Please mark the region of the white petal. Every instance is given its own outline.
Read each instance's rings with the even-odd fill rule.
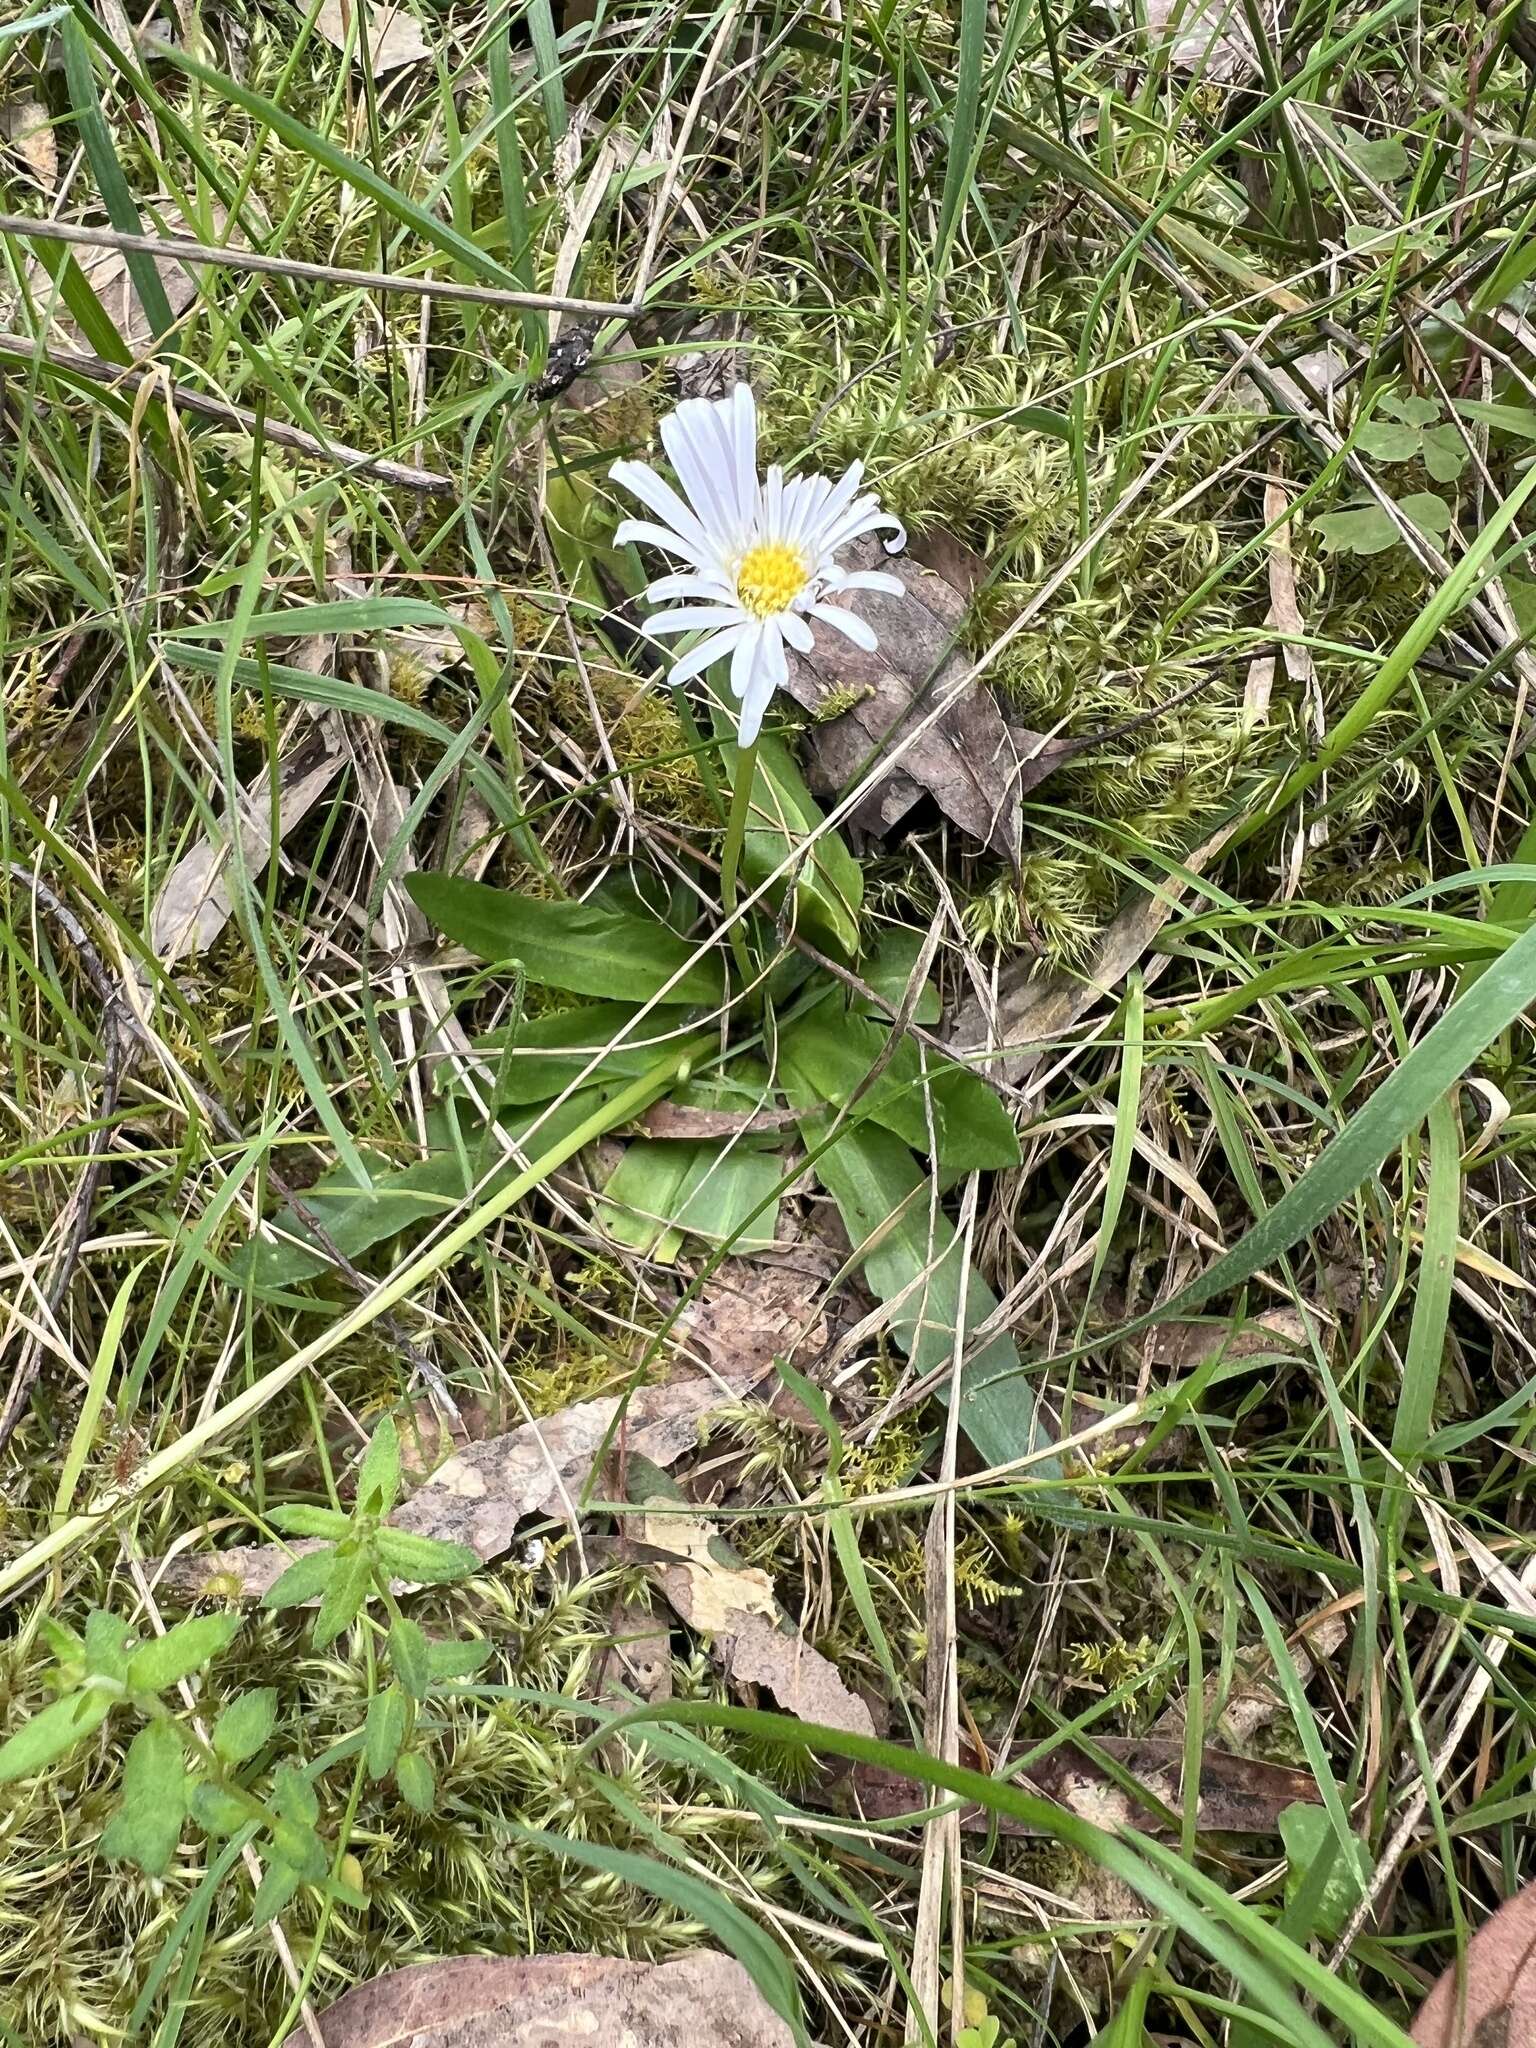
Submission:
[[[741,621],[743,616],[740,607],[723,604],[685,607],[653,615],[646,620],[641,629],[646,636],[655,636],[733,625]]]
[[[819,536],[819,545],[827,552],[836,552],[864,534],[885,527],[892,529],[895,537],[883,544],[888,553],[898,552],[906,546],[906,533],[903,525],[895,516],[882,510],[873,494],[867,494],[849,507],[836,524]]]
[[[733,650],[730,674],[730,688],[738,700],[744,697],[758,666],[764,631],[762,621],[752,621]]]
[[[719,562],[715,549],[701,547],[670,529],[648,521],[627,520],[620,523],[615,534],[615,545],[621,547],[634,542],[643,542],[688,560],[700,571],[719,573]]]
[[[823,552],[823,534],[833,528],[856,497],[863,472],[862,462],[854,462],[835,485],[830,485],[818,511],[815,527],[806,535],[806,543],[812,553]]]
[[[735,452],[736,500],[743,536],[749,531],[756,517],[758,494],[757,462],[757,441],[758,431],[755,398],[749,385],[739,381],[733,392],[731,420]]]
[[[737,402],[734,396],[721,401],[685,400],[660,426],[664,447],[703,523],[724,555],[735,553],[744,543],[756,512],[755,439],[755,409],[742,415],[742,447],[751,434],[743,489],[736,423]]]
[[[765,712],[774,695],[787,679],[787,661],[777,621],[766,621],[756,656],[742,696],[742,705],[738,726],[738,743],[743,746],[751,745],[758,737]]]
[[[612,480],[629,491],[694,548],[708,550],[711,545],[711,538],[695,513],[650,465],[636,461],[613,463],[609,473]]]
[[[783,487],[782,537],[788,544],[804,546],[807,534],[817,526],[825,496],[829,487],[826,479],[814,475],[790,479]]]
[[[735,597],[734,588],[723,575],[676,574],[660,578],[648,585],[645,594],[648,601],[654,605],[678,598],[699,598],[711,601],[729,601]]]
[[[701,673],[716,661],[734,653],[743,637],[752,629],[744,622],[710,636],[675,662],[670,672],[669,681],[678,686]]]
[[[879,644],[876,634],[866,622],[852,613],[836,606],[818,603],[812,606],[812,616],[838,630],[854,644],[867,652],[873,652]]]
[[[855,590],[871,590],[898,596],[902,595],[905,587],[898,578],[885,572],[875,571],[845,571],[833,565],[822,572],[822,580],[829,591],[840,593]]]
[[[785,611],[777,616],[776,623],[785,641],[799,653],[805,654],[810,652],[814,644],[814,635],[806,620],[794,611]]]

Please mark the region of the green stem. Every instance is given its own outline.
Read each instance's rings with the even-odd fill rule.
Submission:
[[[742,923],[735,920],[738,870],[754,783],[758,742],[738,749],[734,786],[722,856],[720,880],[722,911],[728,923],[728,934],[743,989],[751,985],[753,968]]]

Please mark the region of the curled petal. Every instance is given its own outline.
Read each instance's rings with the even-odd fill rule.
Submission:
[[[833,605],[819,603],[812,606],[812,616],[838,630],[855,645],[867,652],[874,652],[878,645],[877,635],[865,621],[849,611]]]
[[[787,679],[787,660],[777,621],[770,620],[765,623],[750,675],[744,691],[738,725],[738,744],[749,747],[758,738],[765,712],[774,695]]]

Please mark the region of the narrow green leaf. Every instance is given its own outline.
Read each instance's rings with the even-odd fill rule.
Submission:
[[[67,85],[81,138],[112,226],[121,233],[143,235],[144,226],[119,160],[102,109],[87,41],[78,22],[72,16],[63,23],[60,33]],[[159,340],[174,326],[174,317],[155,261],[149,254],[125,251],[124,260],[136,294],[152,334]]]
[[[101,1837],[101,1851],[108,1861],[130,1861],[150,1876],[161,1876],[169,1866],[180,1838],[188,1807],[186,1764],[181,1740],[174,1726],[167,1720],[154,1719],[141,1729],[127,1751],[122,1779],[121,1804]]]
[[[328,1577],[312,1630],[311,1641],[316,1648],[323,1648],[353,1623],[366,1601],[373,1586],[373,1555],[371,1547],[360,1544],[354,1551],[338,1550],[335,1554],[335,1565]]]
[[[607,1845],[512,1824],[508,1830],[517,1838],[552,1855],[613,1876],[682,1910],[707,1928],[749,1973],[761,1994],[793,2030],[799,2043],[806,2039],[794,1968],[776,1940],[738,1907],[721,1887],[674,1865]]]
[[[339,1511],[306,1504],[285,1504],[269,1510],[268,1518],[274,1527],[286,1534],[308,1539],[336,1540],[345,1535],[351,1525],[348,1517]]]
[[[31,1718],[0,1747],[0,1785],[37,1774],[71,1750],[98,1728],[116,1702],[117,1696],[103,1688],[92,1688],[65,1695]]]
[[[338,1560],[335,1550],[326,1548],[298,1556],[266,1591],[259,1604],[268,1609],[283,1609],[303,1604],[320,1597],[328,1584]]]
[[[890,1333],[921,1375],[940,1369],[955,1357],[957,1322],[963,1338],[996,1310],[997,1300],[979,1273],[966,1267],[953,1226],[940,1208],[930,1212],[931,1182],[895,1135],[866,1124],[844,1128],[824,1150],[831,1120],[812,1111],[801,1114],[800,1127],[807,1147],[815,1153],[814,1170],[836,1202],[856,1251],[868,1245],[864,1275],[878,1298],[891,1304]],[[966,1361],[961,1373],[962,1428],[987,1464],[1001,1464],[1040,1448],[1046,1439],[1012,1339],[999,1333]],[[814,1094],[786,1057],[786,1088],[797,1107]],[[938,1391],[947,1401],[950,1387],[943,1380]]]
[[[386,1527],[378,1532],[377,1543],[380,1560],[391,1575],[418,1584],[449,1584],[481,1570],[481,1561],[473,1550],[462,1544],[447,1542],[412,1532]]]
[[[1433,1428],[1434,1406],[1439,1391],[1452,1296],[1461,1201],[1461,1134],[1453,1093],[1433,1102],[1428,1113],[1429,1178],[1418,1277],[1400,1392],[1393,1419],[1391,1450],[1410,1470],[1421,1456]]]
[[[278,1915],[291,1900],[304,1881],[301,1873],[279,1858],[271,1857],[253,1896],[252,1907],[253,1924],[258,1928],[265,1926]]]
[[[258,1753],[270,1738],[276,1719],[278,1696],[276,1689],[271,1687],[252,1690],[238,1696],[224,1708],[214,1726],[212,1737],[215,1752],[226,1762],[239,1765]]]
[[[476,1051],[499,1061],[495,1094],[498,1105],[521,1105],[547,1100],[559,1094],[590,1067],[594,1068],[584,1086],[603,1080],[635,1078],[653,1064],[657,1055],[655,1040],[676,1029],[685,1013],[683,1007],[658,1006],[633,1033],[638,1043],[613,1044],[631,1025],[635,1005],[619,1002],[585,1004],[542,1017],[522,1020],[508,1044],[505,1034],[492,1034],[475,1041]]]
[[[365,1757],[370,1778],[377,1783],[387,1775],[395,1763],[406,1737],[409,1714],[407,1695],[396,1685],[376,1694],[369,1704],[365,1726]]]
[[[400,1454],[397,1425],[392,1417],[386,1415],[378,1424],[357,1474],[356,1500],[359,1511],[366,1515],[383,1517],[389,1513],[398,1497],[400,1481]]]
[[[225,1649],[244,1624],[240,1614],[212,1614],[190,1618],[172,1627],[164,1636],[144,1644],[130,1658],[126,1681],[131,1692],[156,1693],[203,1668]]]
[[[412,1809],[424,1815],[432,1811],[436,1795],[436,1775],[429,1761],[418,1751],[408,1751],[398,1758],[395,1768],[396,1782],[401,1795]]]
[[[857,1096],[857,1112],[888,1128],[923,1157],[936,1147],[936,1163],[947,1172],[964,1172],[1016,1166],[1022,1156],[1012,1119],[992,1088],[979,1075],[922,1050],[912,1039],[901,1039],[875,1084]],[[836,998],[804,1015],[783,1037],[782,1050],[828,1105],[840,1106],[852,1100],[889,1045],[889,1030],[872,1019],[848,1013]]]
[[[710,952],[695,960],[696,948],[656,922],[594,902],[539,900],[459,878],[421,872],[406,877],[407,890],[434,928],[481,959],[497,964],[518,961],[532,981],[582,995],[622,999],[638,1004],[665,992],[672,1003],[718,1004],[723,994],[723,975],[718,957]]]
[[[419,1700],[426,1697],[432,1678],[431,1647],[418,1624],[403,1614],[391,1626],[388,1639],[391,1670],[399,1683],[412,1698]]]
[[[198,80],[213,93],[241,108],[290,147],[371,200],[383,212],[420,236],[424,242],[463,266],[469,275],[500,286],[515,287],[515,279],[475,244],[426,207],[413,200],[372,167],[338,149],[327,137],[304,124],[281,106],[193,56],[186,47],[155,38],[147,46],[153,55]]]

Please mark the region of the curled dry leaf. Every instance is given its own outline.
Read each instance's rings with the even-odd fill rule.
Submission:
[[[649,1554],[644,1568],[681,1619],[710,1638],[710,1656],[737,1686],[763,1686],[785,1710],[802,1719],[865,1734],[875,1732],[869,1706],[849,1690],[829,1660],[802,1639],[779,1605],[768,1573],[743,1564],[721,1537],[714,1524],[692,1513],[680,1512],[681,1495],[660,1489],[648,1492],[646,1509],[629,1533]]]
[[[1536,2048],[1536,1886],[1527,1886],[1504,1904],[1471,1940],[1460,1970],[1453,1966],[1435,1984],[1413,2023],[1410,2037],[1423,2048]]]
[[[0,136],[8,153],[24,165],[35,184],[51,197],[57,189],[59,168],[58,148],[48,109],[34,97],[24,96],[11,101],[0,109]]]
[[[512,1549],[521,1520],[532,1517],[570,1518],[576,1511],[595,1463],[617,1439],[623,1404],[616,1396],[573,1405],[553,1416],[464,1447],[448,1459],[389,1519],[392,1527],[466,1545],[486,1563]],[[624,1416],[625,1448],[664,1470],[695,1445],[706,1417],[723,1404],[721,1391],[711,1380],[695,1379],[638,1389]],[[293,1545],[250,1546],[174,1559],[164,1567],[160,1586],[183,1597],[194,1597],[212,1585],[229,1598],[259,1599],[293,1559],[317,1546],[302,1541]],[[735,1376],[734,1389],[744,1391],[755,1374]]]
[[[845,788],[873,754],[888,750],[918,727],[938,703],[959,689],[942,716],[909,747],[895,767],[878,775],[852,814],[852,821],[877,834],[891,831],[926,792],[968,836],[1010,858],[1020,852],[1020,800],[1082,743],[1054,741],[1007,722],[983,679],[958,687],[971,664],[956,644],[969,600],[954,585],[910,556],[891,561],[875,539],[847,550],[849,568],[879,568],[902,582],[902,595],[859,591],[848,603],[879,636],[876,651],[867,654],[833,631],[822,629],[809,656],[789,655],[788,694],[821,720],[805,738],[805,765],[810,786],[824,794]]]
[[[714,1951],[696,1951],[660,1964],[597,1956],[469,1957],[420,1964],[379,1977],[350,1991],[321,2016],[325,2048],[567,2048],[738,2048],[793,2048],[790,2028],[766,2003],[740,1962]],[[285,2048],[312,2048],[312,2035],[302,2025],[288,2040]]]
[[[205,834],[176,864],[161,886],[152,915],[151,942],[157,957],[166,968],[213,945],[229,920],[232,904],[226,883],[230,846],[223,832],[217,837]],[[348,757],[336,720],[327,719],[309,731],[278,766],[277,824],[279,840],[295,828],[325,793]],[[246,867],[252,871],[262,868],[272,851],[272,805],[269,778],[261,773],[240,793],[240,836]]]
[[[1167,59],[1174,71],[1193,74],[1212,84],[1234,84],[1252,76],[1259,69],[1255,48],[1240,12],[1225,0],[1148,0],[1146,12],[1147,38],[1152,45],[1167,44]]]
[[[314,23],[319,33],[337,49],[345,49],[357,8],[365,9],[353,44],[353,61],[361,66],[365,47],[368,67],[374,79],[381,79],[393,71],[431,56],[431,50],[414,15],[406,5],[370,5],[367,0],[324,0]]]
[[[692,1354],[701,1356],[725,1377],[760,1376],[770,1370],[776,1356],[789,1359],[808,1376],[830,1341],[829,1323],[818,1302],[839,1263],[835,1253],[820,1244],[801,1243],[782,1260],[725,1259],[704,1290],[681,1319],[678,1333]]]

